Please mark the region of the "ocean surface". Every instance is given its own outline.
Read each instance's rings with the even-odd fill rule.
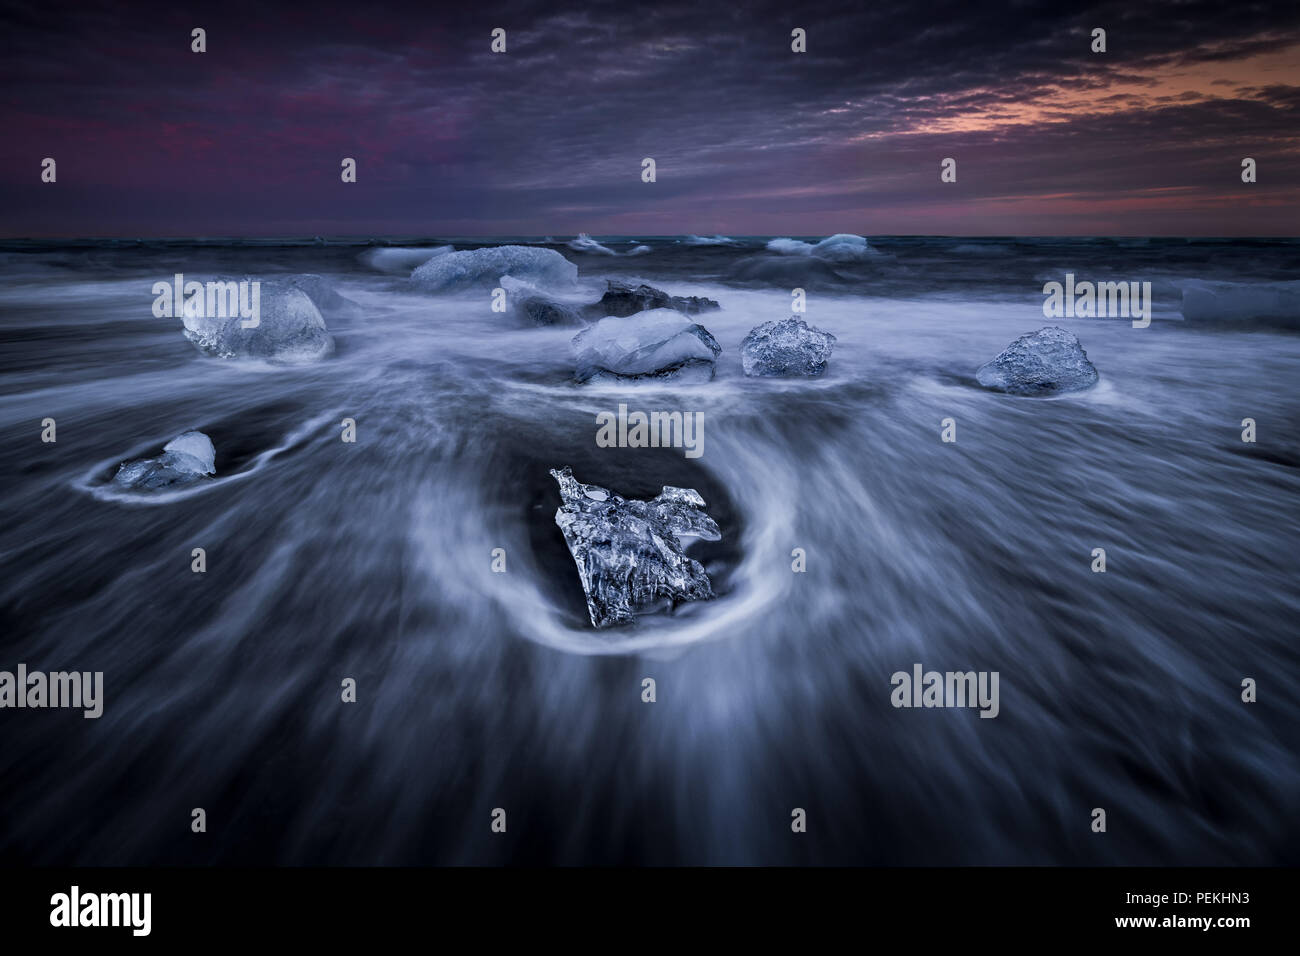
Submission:
[[[1181,290],[1189,280],[1276,284],[1300,276],[1300,240],[870,238],[871,255],[843,262],[767,251],[768,238],[595,237],[602,251],[522,239],[565,254],[598,299],[606,277],[717,299],[722,310],[698,316],[724,350],[708,384],[576,385],[569,327],[531,327],[492,311],[486,294],[422,292],[375,249],[491,244],[452,236],[416,240],[0,241],[0,669],[103,671],[105,712],[0,709],[0,862],[50,864],[1300,864],[1300,334],[1183,319]],[[719,596],[620,629],[592,629],[573,560],[553,519],[560,495],[547,470],[567,465],[580,480],[643,498],[669,485],[698,489],[723,538],[693,546]],[[276,365],[205,357],[183,336],[180,319],[154,318],[152,284],[174,276],[319,274],[347,303],[323,308],[335,354],[311,365]],[[1053,399],[1017,398],[979,388],[974,372],[1019,336],[1049,324],[1075,332],[1101,377],[1095,388]],[[807,292],[806,320],[838,337],[825,377],[793,380],[744,377],[738,349],[751,327],[789,316],[795,286]],[[216,445],[216,478],[185,492],[133,495],[110,488],[114,469],[195,428]],[[1043,317],[1043,284],[1065,276],[1152,282],[1154,320]],[[596,415],[619,407],[704,413],[704,450],[597,448]],[[998,672],[1001,710],[893,708],[891,673],[925,670]],[[191,572],[191,550],[206,549],[207,572]],[[1241,441],[1243,418],[1256,420],[1258,442]],[[192,809],[206,810],[207,832],[191,832]],[[1107,832],[1092,832],[1093,808],[1107,810]],[[41,442],[43,419],[57,421],[57,442]],[[507,811],[507,832],[491,832],[493,809]],[[1242,702],[1242,679],[1256,680],[1258,701]],[[807,833],[791,832],[793,809],[806,811]],[[341,702],[343,679],[356,680],[357,702]],[[1094,548],[1106,549],[1106,573],[1092,572]],[[356,443],[341,441],[343,419],[356,421]],[[956,421],[957,442],[940,440],[945,418]],[[645,677],[656,680],[656,702],[641,701]],[[793,549],[805,551],[807,572],[791,571]]]

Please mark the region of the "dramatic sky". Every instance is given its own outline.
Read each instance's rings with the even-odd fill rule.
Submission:
[[[62,4],[0,1],[0,236],[536,235],[595,234],[929,234],[1300,235],[1300,2],[1073,3],[869,0],[838,3],[633,2],[566,4],[561,0],[435,0],[397,7],[367,1]],[[342,157],[358,160],[358,183],[340,182]],[[1108,53],[1090,53],[1092,28],[1106,28]],[[940,161],[957,159],[957,183],[940,183]],[[1242,158],[1258,161],[1258,183],[1241,183]],[[207,29],[207,53],[190,52],[192,28]],[[791,29],[806,29],[808,53],[791,52]],[[44,157],[57,161],[57,183],[39,181]],[[656,159],[658,182],[641,182],[642,158]],[[495,27],[507,30],[507,53],[489,51]]]

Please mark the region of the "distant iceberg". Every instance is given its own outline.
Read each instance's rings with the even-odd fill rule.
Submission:
[[[725,236],[719,235],[709,236],[687,235],[680,243],[692,246],[721,246],[740,245],[737,241]]]
[[[509,275],[539,287],[568,288],[573,286],[578,276],[578,268],[558,252],[543,248],[514,245],[505,245],[450,253],[433,258],[415,270],[411,276],[412,283],[422,291],[439,292],[462,290],[476,287],[489,289],[499,285],[502,276]]]
[[[631,256],[641,255],[652,252],[652,248],[644,244],[639,244],[629,251],[624,255]]]
[[[811,256],[832,262],[851,262],[874,258],[883,254],[869,245],[864,237],[848,234],[836,234],[822,240],[815,244],[788,238],[772,239],[766,246],[767,251],[782,255]]]
[[[572,250],[593,254],[616,256],[618,253],[594,240],[588,234],[582,233],[567,244]]]
[[[769,241],[765,247],[767,251],[783,255],[812,255],[813,243],[787,238],[777,238]]]
[[[1182,290],[1182,315],[1188,323],[1223,326],[1263,326],[1300,330],[1300,281],[1246,283],[1188,280],[1180,283]]]
[[[444,255],[455,251],[454,246],[446,245],[435,247],[396,248],[378,247],[366,250],[359,258],[366,265],[378,271],[389,274],[409,276],[414,269],[437,256]]]

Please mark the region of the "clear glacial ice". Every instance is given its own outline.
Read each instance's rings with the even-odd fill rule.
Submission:
[[[559,484],[562,503],[554,518],[576,563],[593,627],[600,628],[632,623],[638,613],[686,602],[713,599],[714,591],[702,565],[685,554],[681,537],[718,540],[722,534],[715,521],[702,510],[706,503],[695,490],[665,486],[656,498],[646,501],[624,498],[603,487],[579,482],[568,465],[549,471]]]
[[[814,377],[823,375],[837,339],[834,335],[811,326],[795,315],[783,320],[764,323],[751,330],[741,342],[742,367],[746,376],[793,376]]]
[[[113,484],[121,488],[137,490],[151,490],[181,487],[202,480],[215,473],[215,449],[208,435],[197,431],[188,431],[165,444],[162,456],[151,459],[141,459],[123,463],[114,476]]]
[[[603,318],[574,337],[571,342],[576,361],[575,376],[580,383],[592,380],[612,381],[653,378],[683,381],[707,381],[713,377],[715,364],[722,350],[708,330],[673,309],[655,309],[624,317]]]
[[[309,295],[290,280],[271,280],[244,277],[239,280],[218,281],[260,281],[260,308],[256,326],[244,327],[245,319],[238,314],[224,316],[211,314],[197,297],[187,301],[182,312],[183,334],[202,352],[222,359],[258,359],[280,363],[308,362],[318,360],[332,354],[334,344],[324,319]],[[320,277],[295,277],[301,281]]]
[[[977,381],[985,387],[1017,395],[1044,397],[1089,388],[1098,381],[1099,375],[1074,334],[1060,327],[1045,327],[1034,332],[1022,335],[992,360],[979,368],[976,375]]]
[[[540,287],[566,289],[573,286],[578,276],[578,267],[556,251],[534,246],[505,245],[452,252],[436,256],[414,270],[410,278],[414,287],[427,292],[443,292],[477,288],[490,289],[499,285],[502,276],[509,275]]]

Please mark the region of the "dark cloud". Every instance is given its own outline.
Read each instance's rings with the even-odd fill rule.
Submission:
[[[11,235],[92,234],[242,235],[299,234],[793,233],[1294,233],[1300,184],[1300,16],[1294,3],[1104,3],[1063,8],[1059,3],[685,4],[590,3],[567,8],[544,2],[389,6],[334,2],[280,9],[264,4],[140,5],[100,10],[33,2],[0,7],[8,53],[1,63],[0,232]],[[1243,188],[1237,170],[1247,154],[1260,163],[1260,183]],[[337,174],[342,156],[358,158],[359,182],[344,187]],[[958,184],[939,183],[939,159],[958,158]],[[58,184],[39,183],[40,159],[58,159]],[[209,53],[189,53],[189,31],[207,29]],[[648,155],[658,163],[658,183],[642,184],[639,163]],[[489,52],[490,30],[508,30],[509,53]],[[790,30],[808,30],[808,54],[790,53]],[[1107,29],[1107,54],[1088,50],[1093,27]]]

